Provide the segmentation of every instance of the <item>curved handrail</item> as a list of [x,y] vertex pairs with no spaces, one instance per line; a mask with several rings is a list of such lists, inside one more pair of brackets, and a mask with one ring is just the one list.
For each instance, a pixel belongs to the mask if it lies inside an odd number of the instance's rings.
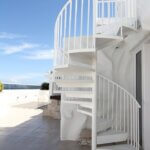
[[[57,55],[61,54],[57,51],[62,51],[63,55],[69,51],[69,50],[73,50],[78,49],[76,50],[83,49],[93,49],[95,44],[93,36],[93,4],[92,6],[93,0],[68,0],[61,10],[56,19],[55,28],[55,54],[55,65],[67,65],[65,64],[69,63],[69,55],[68,57],[68,61],[66,62],[63,61],[63,58],[60,62],[59,60],[59,56]],[[94,16],[95,18],[97,17],[95,16]]]
[[68,0],[63,7],[57,16],[55,24],[55,28],[56,27],[56,23],[58,19],[67,6],[70,4],[71,0]]
[[105,119],[112,120],[113,122],[112,129],[116,130],[117,131],[125,132],[129,135],[128,136],[127,142],[131,144],[131,146],[135,147],[136,150],[139,150],[139,112],[140,106],[135,97],[125,89],[118,84],[104,76],[98,73],[98,81],[97,79],[98,84],[97,87],[98,87],[97,91],[98,97],[97,106],[97,115]]
[[120,85],[106,77],[99,73],[98,75],[108,81],[110,82],[108,83],[111,83],[119,87],[119,88],[125,92],[127,93],[125,94],[127,94],[133,99],[136,104],[137,104],[138,108],[141,108],[140,104],[138,103],[135,97],[124,88],[120,86]]

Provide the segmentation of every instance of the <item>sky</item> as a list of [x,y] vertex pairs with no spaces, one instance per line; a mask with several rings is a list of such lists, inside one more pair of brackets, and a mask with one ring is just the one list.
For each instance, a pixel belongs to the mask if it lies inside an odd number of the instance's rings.
[[47,80],[46,76],[45,76],[48,71],[52,69],[53,64],[54,40],[54,27],[56,18],[59,12],[67,0],[0,0],[0,80],[5,83],[31,84],[38,85]]

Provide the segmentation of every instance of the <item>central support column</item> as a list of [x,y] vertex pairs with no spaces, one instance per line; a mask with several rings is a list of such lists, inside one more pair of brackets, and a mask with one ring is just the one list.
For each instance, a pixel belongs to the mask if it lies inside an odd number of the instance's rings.
[[92,61],[95,63],[93,63],[95,70],[94,74],[93,72],[94,84],[95,82],[93,89],[93,95],[92,102],[93,106],[92,113],[92,150],[96,150],[97,148],[97,58],[96,43],[96,37],[95,39],[96,31],[96,26],[97,10],[97,0],[93,0],[93,46],[95,49],[95,59]]
[[94,53],[96,53],[95,58],[95,63],[94,61],[95,68],[95,72],[93,74],[94,80],[94,84],[95,82],[93,89],[93,97],[92,101],[93,105],[92,114],[92,150],[96,150],[97,148],[97,52]]

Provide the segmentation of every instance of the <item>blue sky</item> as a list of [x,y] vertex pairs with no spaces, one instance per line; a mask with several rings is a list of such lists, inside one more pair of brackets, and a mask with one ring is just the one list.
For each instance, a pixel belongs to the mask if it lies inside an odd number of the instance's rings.
[[41,84],[45,79],[45,73],[49,71],[52,67],[53,58],[54,28],[55,21],[58,14],[60,10],[64,4],[67,0],[0,0],[0,79],[4,82],[18,83],[27,84]]

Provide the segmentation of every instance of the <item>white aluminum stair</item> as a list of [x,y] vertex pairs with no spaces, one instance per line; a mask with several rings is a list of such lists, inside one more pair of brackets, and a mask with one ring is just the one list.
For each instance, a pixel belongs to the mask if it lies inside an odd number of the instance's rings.
[[111,40],[115,40],[122,41],[123,39],[123,37],[122,36],[112,35],[106,35],[100,34],[96,34],[96,38],[105,39],[108,41]]
[[134,32],[138,31],[134,28],[127,26],[122,26],[122,31],[124,36],[125,33],[127,33],[131,31],[136,31]]
[[137,149],[132,146],[127,144],[120,144],[118,145],[106,146],[97,148],[96,150],[135,150]]
[[81,49],[69,50],[68,53],[71,54],[77,53],[81,54],[84,53],[89,54],[93,54],[95,51],[95,49],[91,48],[87,49]]
[[93,98],[93,96],[92,92],[82,91],[63,91],[65,92],[61,91],[61,93],[65,93],[66,97],[69,98]]
[[118,32],[121,26],[122,25],[118,22],[116,22],[114,23],[105,25],[101,25],[96,27],[96,34],[109,35],[117,35]]
[[108,131],[101,133],[98,134],[97,139],[97,144],[107,144],[112,143],[123,142],[127,140],[128,136],[129,135],[125,132],[112,130],[108,130]]
[[[84,108],[89,108],[92,109],[91,102],[88,102],[86,101],[84,102],[84,101],[80,101],[80,100],[63,100],[63,103],[68,103],[68,104],[76,104],[81,106],[84,107],[85,106],[88,106]],[[89,106],[89,107],[88,107]]]
[[91,109],[93,108],[92,102],[88,102],[90,103],[86,103],[80,104],[81,107]]
[[[130,31],[137,29],[137,22],[136,5],[131,5],[137,1],[135,0],[131,3],[125,0],[113,1],[115,0],[105,1],[97,0],[96,2],[92,0],[81,0],[83,1],[75,0],[70,0],[64,5],[57,18],[55,28],[55,58],[55,64],[54,68],[58,76],[53,81],[57,84],[53,93],[61,93],[63,98],[62,102],[77,105],[77,112],[78,112],[91,117],[87,117],[87,129],[91,129],[92,134],[91,138],[92,142],[91,149],[94,150],[139,150],[139,141],[134,140],[139,138],[137,134],[135,139],[128,135],[138,133],[139,129],[137,122],[139,122],[139,107],[135,98],[123,88],[119,85],[99,74],[97,69],[95,69],[98,63],[97,50],[107,50],[107,47],[114,46],[114,48],[124,40],[128,36]],[[120,115],[120,119],[116,124],[115,120],[118,119],[116,112]],[[120,125],[120,131],[114,130]],[[122,126],[121,119],[124,120],[124,126]],[[121,114],[124,107],[124,116]],[[138,111],[133,113],[133,108]],[[129,111],[128,117],[125,112]],[[131,141],[131,145],[126,144]],[[100,81],[97,83],[98,87],[94,83]],[[94,96],[95,90],[97,95]],[[81,34],[77,34],[79,30]],[[84,80],[81,76],[85,76]],[[94,14],[90,16],[91,12]],[[97,98],[97,104],[96,101],[96,96]],[[105,105],[106,99],[107,103]],[[92,78],[85,78],[90,77]]]
[[81,113],[89,116],[92,117],[92,110],[88,108],[83,107],[79,105],[78,106],[77,111]]
[[55,68],[56,71],[95,71],[95,69],[90,65],[82,63],[76,62],[72,62],[66,65],[60,65],[56,67]]
[[93,87],[93,85],[94,81],[92,80],[73,80],[75,79],[71,80],[72,79],[68,80],[59,80],[55,79],[55,81],[59,87]]

